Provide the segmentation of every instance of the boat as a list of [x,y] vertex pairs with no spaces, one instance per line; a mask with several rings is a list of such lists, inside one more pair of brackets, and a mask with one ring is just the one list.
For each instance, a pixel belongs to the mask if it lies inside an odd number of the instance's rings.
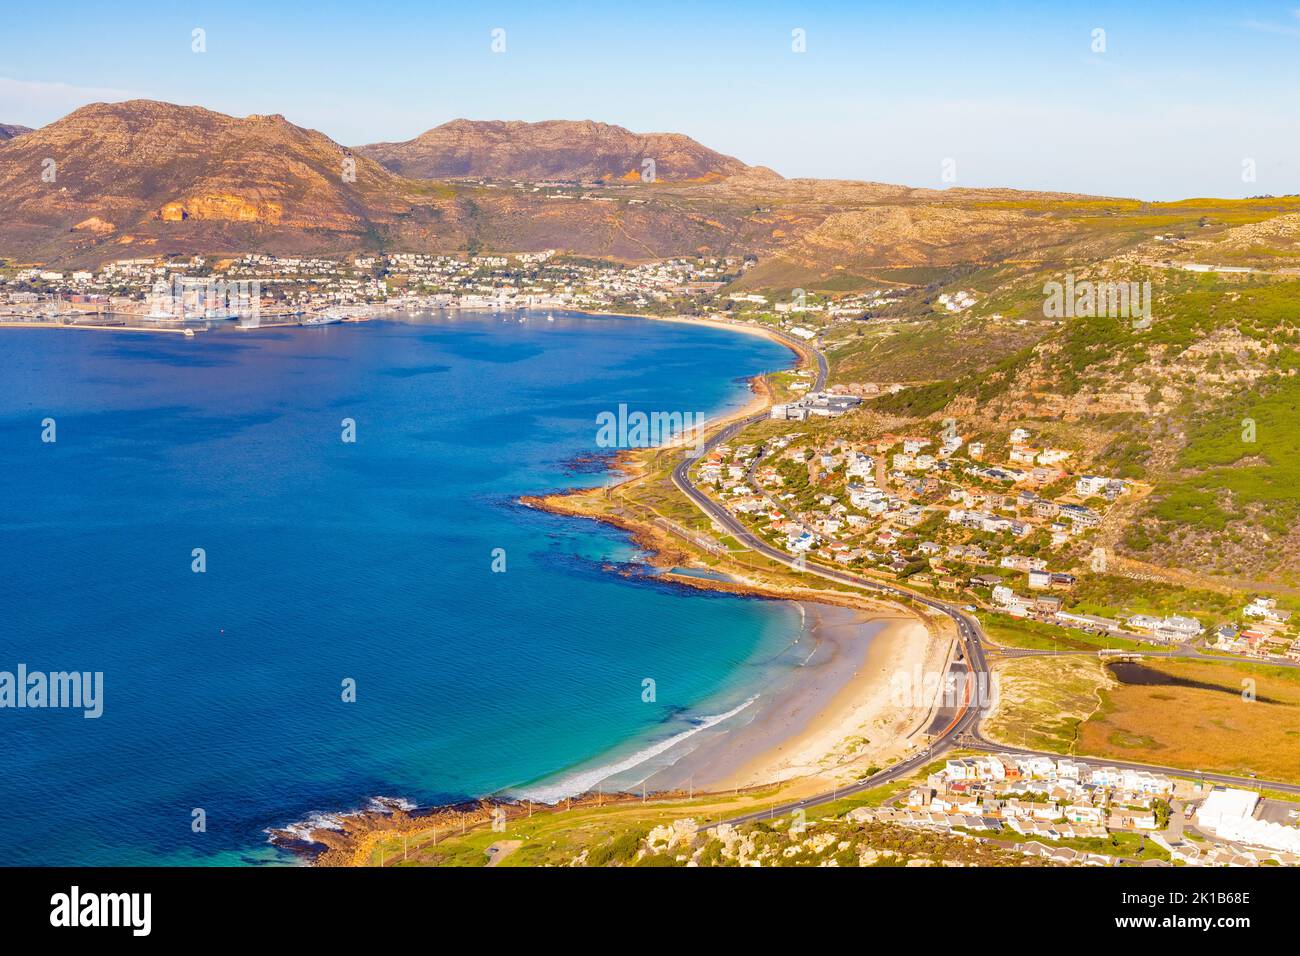
[[299,324],[305,326],[311,326],[335,324],[343,322],[346,316],[340,311],[336,311],[332,309],[327,309],[320,313],[305,316],[300,320]]
[[553,313],[548,313],[546,318],[548,322],[554,322],[554,317]]

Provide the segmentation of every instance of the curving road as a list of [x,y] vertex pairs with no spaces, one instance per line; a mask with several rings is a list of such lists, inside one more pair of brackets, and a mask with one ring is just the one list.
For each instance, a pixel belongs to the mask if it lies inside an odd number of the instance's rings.
[[[766,412],[736,421],[719,430],[677,465],[671,476],[676,487],[716,523],[750,549],[799,572],[859,588],[897,600],[913,602],[948,616],[957,626],[959,648],[957,659],[950,665],[949,676],[965,689],[960,705],[940,706],[927,732],[932,736],[928,748],[870,777],[840,789],[709,824],[710,828],[724,822],[734,825],[782,815],[867,790],[910,775],[932,762],[937,754],[957,744],[973,749],[1058,758],[1060,754],[1004,746],[984,739],[979,731],[981,702],[972,701],[972,687],[988,687],[988,666],[984,646],[986,638],[976,621],[955,605],[805,559],[801,565],[791,555],[770,545],[746,528],[734,515],[695,486],[689,475],[690,465],[717,446],[731,440],[742,430],[767,418]],[[1260,786],[1300,794],[1300,785],[1270,782],[1222,774],[1205,774],[1154,765],[1105,760],[1105,765],[1245,786]],[[830,373],[826,356],[810,343],[796,342],[776,332],[795,351],[812,350],[819,370],[812,391],[822,391]]]
[[[822,803],[831,798],[855,793],[912,773],[929,763],[937,749],[947,749],[957,734],[978,732],[979,710],[971,702],[971,686],[988,673],[980,631],[977,624],[956,606],[835,568],[827,567],[805,560],[801,568],[789,554],[772,546],[751,532],[731,513],[697,488],[690,479],[689,468],[696,458],[735,437],[740,431],[766,418],[765,412],[732,423],[708,438],[694,455],[684,457],[671,476],[678,489],[737,540],[756,552],[797,571],[871,591],[892,599],[914,602],[949,616],[957,625],[960,650],[948,673],[965,688],[961,703],[955,706],[940,706],[930,729],[933,736],[928,749],[865,780],[828,795],[795,802],[728,821],[739,823]],[[786,339],[796,349],[811,348],[816,358],[818,369],[813,391],[823,390],[829,373],[828,362],[820,350]]]

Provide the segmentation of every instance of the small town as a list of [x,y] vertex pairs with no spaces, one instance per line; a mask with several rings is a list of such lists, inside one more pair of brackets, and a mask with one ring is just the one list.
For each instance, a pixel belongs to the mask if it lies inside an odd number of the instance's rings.
[[899,827],[942,835],[981,849],[1017,854],[1037,865],[1105,867],[1126,866],[1256,867],[1300,864],[1300,830],[1294,825],[1299,812],[1294,804],[1262,797],[1253,791],[1077,759],[997,753],[949,758],[924,781],[878,804],[853,807],[841,816],[794,815],[766,822],[764,831],[786,834],[789,843],[775,846],[745,828],[725,824],[706,830],[700,821],[688,817],[651,830],[639,852],[641,856],[665,855],[686,866],[710,865],[706,855],[713,852],[731,866],[777,866],[799,857],[805,865],[837,866],[852,865],[962,866],[945,858],[911,858],[904,864],[890,861],[891,851],[859,846],[864,827]]
[[[1091,542],[1125,496],[1145,493],[1141,483],[1069,470],[1072,451],[1038,443],[1024,426],[971,441],[950,426],[935,434],[885,435],[864,442],[838,436],[832,423],[829,433],[780,432],[758,443],[717,446],[695,466],[698,480],[763,539],[794,556],[807,555],[940,594],[963,594],[988,612],[1089,634],[1168,647],[1200,642],[1217,652],[1300,664],[1300,637],[1274,598],[1256,597],[1232,621],[1202,621],[1191,611],[1111,617],[1073,609],[1069,602],[1081,574],[1106,571],[1107,552]],[[835,419],[861,404],[862,398],[834,389],[772,406],[772,421]],[[795,392],[804,391],[807,378],[792,383]]]
[[1172,862],[1197,865],[1294,865],[1300,861],[1300,830],[1295,825],[1296,805],[1262,798],[1256,792],[1069,758],[994,754],[951,759],[922,786],[912,789],[895,807],[849,811],[851,818],[975,833],[1009,831],[1027,840],[1018,844],[1022,851],[1087,865],[1112,865],[1116,858],[1045,845],[1038,840],[1104,839],[1116,833],[1140,833],[1165,850]]
[[[245,319],[254,311],[264,324],[278,320],[288,324],[318,324],[322,317],[343,317],[347,308],[366,305],[406,311],[453,308],[505,311],[553,308],[612,311],[627,309],[666,312],[712,294],[747,267],[741,258],[675,259],[635,266],[567,258],[548,251],[513,255],[441,255],[397,253],[388,256],[358,255],[341,260],[251,253],[225,260],[201,256],[115,260],[97,270],[58,271],[37,267],[0,268],[0,317],[7,321],[146,327]],[[258,289],[256,301],[241,308],[232,306],[223,288],[240,283]]]

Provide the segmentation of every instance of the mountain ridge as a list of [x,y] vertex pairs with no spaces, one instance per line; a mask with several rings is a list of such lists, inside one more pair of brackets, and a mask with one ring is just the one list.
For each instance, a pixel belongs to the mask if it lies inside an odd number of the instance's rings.
[[747,171],[753,168],[679,133],[635,133],[623,127],[591,120],[550,120],[538,122],[460,119],[438,125],[407,141],[375,143],[354,147],[358,153],[375,159],[392,171],[414,178],[436,179],[463,178],[590,180],[643,180],[647,160],[653,161],[653,180],[668,182],[712,181]]
[[197,106],[135,100],[87,105],[54,122],[0,143],[0,255],[79,267],[142,254],[238,254],[244,252],[339,255],[363,251],[459,253],[480,248],[521,253],[547,250],[627,262],[704,255],[755,255],[760,261],[737,284],[745,288],[854,288],[869,285],[891,270],[981,267],[1018,260],[1063,261],[1110,256],[1147,234],[1226,211],[1243,221],[1266,219],[1283,210],[1281,200],[1157,203],[1065,193],[981,188],[936,189],[843,180],[789,179],[708,149],[680,134],[640,134],[596,121],[456,121],[434,128],[433,155],[446,157],[448,137],[474,143],[487,131],[500,141],[482,154],[494,173],[521,172],[519,142],[538,135],[551,146],[540,150],[533,172],[543,178],[612,176],[663,136],[671,148],[656,159],[654,183],[644,182],[635,166],[606,186],[507,188],[498,182],[410,178],[387,168],[374,156],[378,146],[350,148],[274,113],[235,117]]

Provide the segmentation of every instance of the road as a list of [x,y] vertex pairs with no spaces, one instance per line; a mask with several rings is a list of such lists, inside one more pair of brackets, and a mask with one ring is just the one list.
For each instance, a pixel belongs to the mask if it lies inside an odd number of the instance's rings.
[[[989,674],[985,650],[986,638],[976,621],[955,605],[805,559],[801,562],[753,534],[733,514],[696,487],[689,476],[690,465],[712,449],[733,439],[740,431],[767,418],[766,412],[733,422],[707,439],[695,454],[684,456],[671,475],[675,486],[735,540],[770,559],[805,574],[856,587],[897,600],[913,602],[949,617],[957,627],[959,652],[948,673],[965,688],[960,704],[939,708],[928,730],[932,738],[927,749],[862,781],[823,794],[721,821],[734,825],[782,815],[864,791],[909,776],[930,763],[940,753],[958,744],[973,749],[1058,758],[1060,754],[1009,747],[986,740],[979,732],[981,702],[971,700],[973,687],[988,687]],[[1185,770],[1144,764],[1105,760],[1106,765],[1244,786],[1264,786],[1284,792],[1300,793],[1300,785],[1269,782],[1221,774],[1192,774]],[[819,368],[812,391],[822,391],[830,374],[826,356],[810,343],[797,343],[798,347],[812,350]]]
[[[1185,646],[1170,650],[1152,650],[1144,648],[1139,650],[1121,652],[1139,655],[1145,658],[1162,658],[1183,659],[1234,664],[1252,664],[1288,668],[1300,668],[1300,662],[1270,658],[1255,658],[1240,656],[1208,654],[1193,647]],[[1097,650],[1050,650],[1035,648],[1017,648],[998,645],[996,651],[1002,657],[1067,656],[1097,656]]]

